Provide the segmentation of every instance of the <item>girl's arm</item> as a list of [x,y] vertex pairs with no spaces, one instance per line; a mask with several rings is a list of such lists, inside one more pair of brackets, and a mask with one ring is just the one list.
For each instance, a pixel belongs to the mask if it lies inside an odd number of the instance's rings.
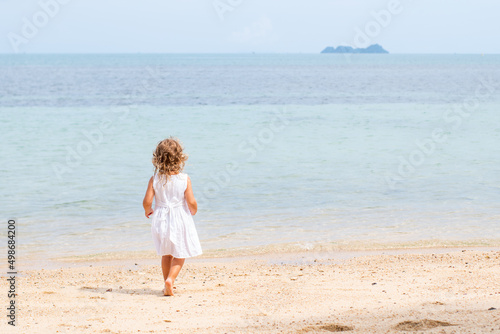
[[185,191],[185,197],[190,211],[193,216],[197,213],[197,202],[194,196],[190,179],[188,175],[187,182],[187,187]]
[[143,206],[145,211],[145,215],[148,219],[152,213],[153,214],[154,210],[153,212],[152,205],[154,196],[153,181],[153,177],[151,177],[149,181],[148,187],[145,196],[144,195]]

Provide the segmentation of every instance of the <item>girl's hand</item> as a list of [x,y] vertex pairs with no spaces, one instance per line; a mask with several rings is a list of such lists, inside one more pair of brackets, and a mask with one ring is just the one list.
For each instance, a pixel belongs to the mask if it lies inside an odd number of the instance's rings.
[[150,209],[145,211],[145,215],[147,218],[151,218],[150,217],[154,212],[154,211],[151,207]]

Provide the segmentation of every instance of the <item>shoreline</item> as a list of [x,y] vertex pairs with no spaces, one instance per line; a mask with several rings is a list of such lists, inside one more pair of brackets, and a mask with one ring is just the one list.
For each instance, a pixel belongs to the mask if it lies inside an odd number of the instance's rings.
[[[441,248],[376,250],[338,253],[318,253],[304,252],[236,257],[198,258],[187,261],[176,282],[175,297],[162,297],[161,269],[157,260],[136,258],[74,263],[74,267],[23,271],[23,275],[18,277],[18,330],[25,332],[49,333],[60,332],[83,333],[135,333],[139,332],[160,333],[168,332],[187,333],[325,333],[341,329],[354,333],[403,333],[402,328],[411,331],[424,330],[428,333],[471,333],[500,331],[500,250],[469,249],[463,248]],[[7,281],[1,279],[0,288],[6,291]]]
[[[427,253],[432,251],[439,252],[466,249],[474,249],[486,251],[491,250],[500,250],[500,238],[475,240],[423,240],[403,242],[382,242],[373,240],[359,241],[361,240],[328,242],[309,242],[281,243],[258,246],[250,246],[229,248],[209,249],[204,250],[203,254],[187,261],[201,261],[221,259],[242,259],[254,257],[264,259],[287,259],[296,254],[310,258],[315,256],[320,258],[331,257],[349,258],[365,254],[379,254],[390,253],[397,254],[421,252]],[[22,255],[18,260],[18,265],[25,270],[50,269],[84,265],[88,263],[104,263],[115,264],[123,260],[156,261],[160,258],[153,249],[146,251],[121,251],[62,256],[46,258]],[[5,264],[1,264],[0,269],[5,273]]]
[[[215,248],[203,249],[203,254],[195,258],[202,259],[225,258],[273,254],[283,254],[307,252],[312,253],[343,252],[379,251],[390,250],[435,249],[439,249],[469,247],[500,248],[500,239],[446,240],[436,240],[425,240],[394,242],[381,242],[377,240],[341,240],[333,242],[307,242],[277,243],[262,245],[225,248]],[[124,251],[97,253],[82,255],[74,255],[59,257],[53,257],[49,260],[58,262],[96,260],[94,261],[123,259],[132,257],[140,259],[146,258],[153,259],[159,257],[153,249],[147,251]]]

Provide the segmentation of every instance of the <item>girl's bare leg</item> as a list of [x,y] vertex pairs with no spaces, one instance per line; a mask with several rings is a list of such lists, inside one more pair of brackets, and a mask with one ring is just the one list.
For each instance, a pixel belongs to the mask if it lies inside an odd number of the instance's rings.
[[161,267],[162,265],[162,271],[164,279],[164,281],[167,279],[169,274],[172,262],[173,256],[171,255],[164,255],[166,256],[162,256]]
[[185,259],[181,258],[173,258],[170,269],[169,273],[165,281],[165,289],[164,294],[168,296],[172,296],[173,294],[173,287],[175,280],[177,277],[185,261]]

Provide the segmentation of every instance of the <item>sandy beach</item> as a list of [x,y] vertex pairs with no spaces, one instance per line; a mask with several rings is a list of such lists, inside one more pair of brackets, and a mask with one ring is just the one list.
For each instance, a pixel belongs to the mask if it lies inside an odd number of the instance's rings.
[[[500,250],[479,248],[447,249],[446,248],[335,253],[306,252],[218,258],[208,257],[188,260],[176,283],[175,296],[166,298],[162,294],[161,270],[156,259],[148,258],[108,261],[86,260],[52,269],[25,271],[18,277],[17,324],[15,329],[6,325],[5,316],[2,325],[2,333],[294,333],[324,333],[342,331],[353,333],[500,333]],[[2,292],[8,290],[6,280],[1,281]]]

